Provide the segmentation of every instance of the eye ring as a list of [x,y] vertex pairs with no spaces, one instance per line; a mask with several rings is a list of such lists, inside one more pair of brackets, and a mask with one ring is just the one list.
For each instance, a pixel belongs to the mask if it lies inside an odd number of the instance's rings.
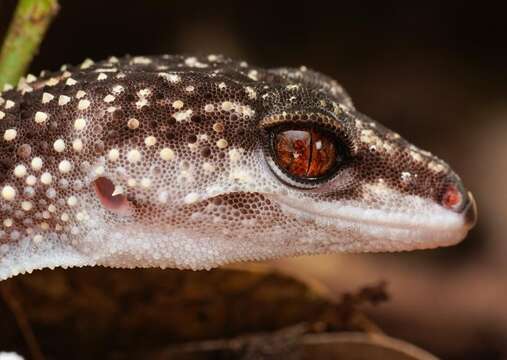
[[265,129],[268,133],[267,155],[266,159],[272,171],[278,179],[290,186],[302,189],[313,189],[335,177],[337,173],[346,163],[349,157],[349,152],[346,140],[341,138],[337,133],[318,124],[297,124],[285,123]]

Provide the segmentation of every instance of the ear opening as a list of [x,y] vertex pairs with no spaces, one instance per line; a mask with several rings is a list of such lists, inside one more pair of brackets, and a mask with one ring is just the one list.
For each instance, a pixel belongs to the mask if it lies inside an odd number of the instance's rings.
[[99,200],[103,207],[112,212],[119,214],[129,214],[132,208],[131,204],[128,200],[125,194],[124,195],[121,189],[115,186],[113,182],[109,179],[105,177],[100,177],[93,181],[93,187],[96,194]]

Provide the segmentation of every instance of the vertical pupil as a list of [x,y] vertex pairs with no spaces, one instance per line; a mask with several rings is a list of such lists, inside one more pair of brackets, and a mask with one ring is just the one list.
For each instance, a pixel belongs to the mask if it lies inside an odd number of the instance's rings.
[[337,154],[333,139],[327,134],[316,129],[312,128],[307,130],[288,130],[278,132],[275,139],[274,149],[277,163],[290,174],[297,177],[303,177],[310,178],[324,176],[335,165]]

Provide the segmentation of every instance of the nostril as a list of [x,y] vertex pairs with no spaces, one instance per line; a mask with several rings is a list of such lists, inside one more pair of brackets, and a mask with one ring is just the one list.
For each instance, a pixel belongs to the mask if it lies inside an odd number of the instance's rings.
[[441,205],[448,209],[458,212],[461,212],[463,209],[466,201],[466,197],[461,189],[457,186],[453,184],[448,184],[443,192],[441,200]]
[[131,207],[129,202],[127,198],[124,194],[118,194],[118,188],[116,188],[112,181],[105,177],[99,177],[93,182],[93,186],[96,194],[99,200],[104,207],[109,210],[113,212],[124,214],[129,213]]

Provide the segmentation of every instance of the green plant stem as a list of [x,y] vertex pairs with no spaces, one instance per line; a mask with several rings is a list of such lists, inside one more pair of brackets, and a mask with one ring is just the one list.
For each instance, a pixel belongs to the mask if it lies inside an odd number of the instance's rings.
[[20,0],[16,9],[0,52],[0,91],[6,83],[13,84],[17,83],[20,77],[24,75],[38,49],[48,27],[59,8],[57,0]]

